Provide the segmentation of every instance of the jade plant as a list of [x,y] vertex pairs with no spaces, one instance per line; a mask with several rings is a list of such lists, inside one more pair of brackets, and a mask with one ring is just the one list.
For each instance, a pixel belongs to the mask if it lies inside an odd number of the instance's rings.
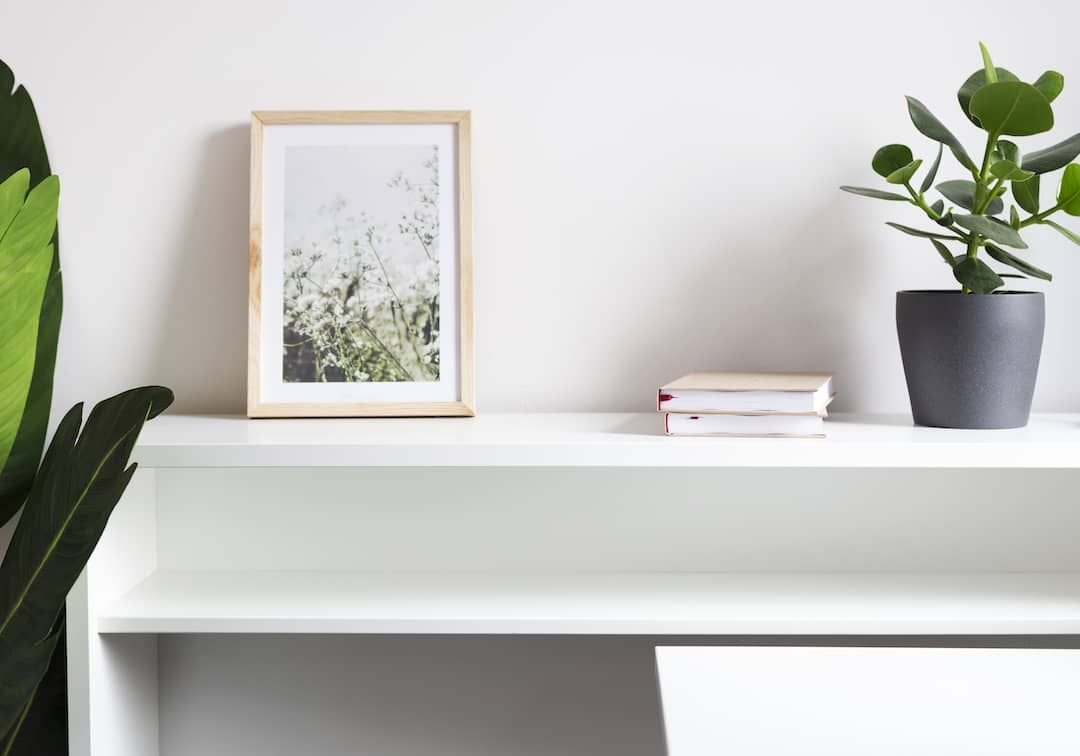
[[[1080,235],[1050,219],[1059,212],[1080,217],[1080,164],[1071,162],[1080,154],[1080,133],[1044,149],[1024,153],[1010,137],[1027,137],[1048,132],[1055,126],[1052,103],[1063,90],[1064,77],[1056,71],[1047,71],[1029,84],[1008,70],[994,65],[986,46],[980,43],[983,67],[969,76],[956,94],[965,117],[987,134],[981,160],[976,162],[953,133],[917,98],[907,97],[909,116],[918,132],[939,144],[936,157],[918,181],[917,176],[924,163],[904,144],[889,144],[876,151],[871,168],[897,191],[842,185],[841,190],[870,198],[910,204],[921,210],[934,225],[930,231],[893,222],[887,224],[905,234],[928,239],[966,293],[985,294],[997,291],[1008,277],[1051,280],[1051,274],[1016,255],[1015,251],[1029,249],[1021,233],[1034,225],[1048,226],[1079,245]],[[946,146],[970,177],[935,183]],[[1043,176],[1063,168],[1055,199],[1044,199],[1040,193]],[[1011,271],[995,270],[980,253]],[[929,195],[932,189],[942,196]]]

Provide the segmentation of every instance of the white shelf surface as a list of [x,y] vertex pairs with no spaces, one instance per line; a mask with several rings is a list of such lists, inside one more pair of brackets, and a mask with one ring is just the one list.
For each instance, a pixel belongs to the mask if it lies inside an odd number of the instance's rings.
[[826,421],[827,439],[738,439],[671,437],[663,435],[661,414],[550,413],[546,414],[485,414],[472,418],[249,420],[241,417],[164,415],[146,425],[134,456],[144,466],[158,468],[191,467],[777,467],[880,468],[1080,468],[1080,414],[1036,415],[1025,429],[976,431],[916,428],[907,416],[834,415]]
[[800,634],[1080,634],[1080,574],[1074,573],[826,573],[513,573],[213,572],[156,572],[98,616],[98,633],[184,634],[189,633],[599,634],[685,635]]

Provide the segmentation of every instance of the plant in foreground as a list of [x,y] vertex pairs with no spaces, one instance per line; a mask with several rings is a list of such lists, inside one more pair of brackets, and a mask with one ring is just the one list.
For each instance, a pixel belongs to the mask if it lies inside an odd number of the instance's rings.
[[[907,97],[909,116],[918,132],[938,143],[938,153],[916,189],[912,184],[923,164],[906,144],[888,144],[877,151],[872,160],[873,170],[890,184],[903,189],[907,193],[843,185],[841,190],[867,197],[910,204],[919,208],[937,227],[930,231],[892,222],[887,224],[906,234],[928,239],[966,293],[991,293],[1003,286],[1005,277],[1051,279],[1051,275],[1009,251],[1028,249],[1020,231],[1035,225],[1047,225],[1079,245],[1080,235],[1049,219],[1058,212],[1080,217],[1080,164],[1071,163],[1080,153],[1080,133],[1047,148],[1023,154],[1016,143],[1003,137],[1026,137],[1050,131],[1055,122],[1051,104],[1063,90],[1064,77],[1056,71],[1046,71],[1029,85],[1005,68],[995,67],[985,46],[980,43],[984,67],[966,79],[956,95],[965,117],[987,134],[981,162],[975,162],[960,142],[917,98]],[[945,146],[971,177],[935,184]],[[1053,205],[1040,198],[1042,176],[1064,168]],[[993,260],[1016,272],[998,273],[979,255],[982,250]],[[942,197],[931,201],[926,196],[933,187]]]

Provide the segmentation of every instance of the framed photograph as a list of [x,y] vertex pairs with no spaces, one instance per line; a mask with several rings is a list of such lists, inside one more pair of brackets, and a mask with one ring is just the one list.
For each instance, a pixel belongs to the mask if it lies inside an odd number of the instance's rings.
[[248,400],[249,417],[472,416],[474,409],[470,172],[470,123],[468,111],[337,111],[329,112],[255,112],[252,116]]

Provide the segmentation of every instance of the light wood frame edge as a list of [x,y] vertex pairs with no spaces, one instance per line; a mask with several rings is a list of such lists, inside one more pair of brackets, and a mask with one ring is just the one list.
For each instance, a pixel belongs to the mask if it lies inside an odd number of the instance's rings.
[[[475,383],[471,187],[471,124],[470,111],[252,111],[249,228],[249,278],[247,415],[252,418],[293,417],[426,417],[447,416],[470,417],[475,415]],[[370,123],[396,123],[413,124],[448,123],[457,126],[458,209],[459,339],[460,400],[449,402],[364,403],[265,403],[260,401],[260,373],[262,205],[263,128],[268,125],[309,124],[366,124]]]

